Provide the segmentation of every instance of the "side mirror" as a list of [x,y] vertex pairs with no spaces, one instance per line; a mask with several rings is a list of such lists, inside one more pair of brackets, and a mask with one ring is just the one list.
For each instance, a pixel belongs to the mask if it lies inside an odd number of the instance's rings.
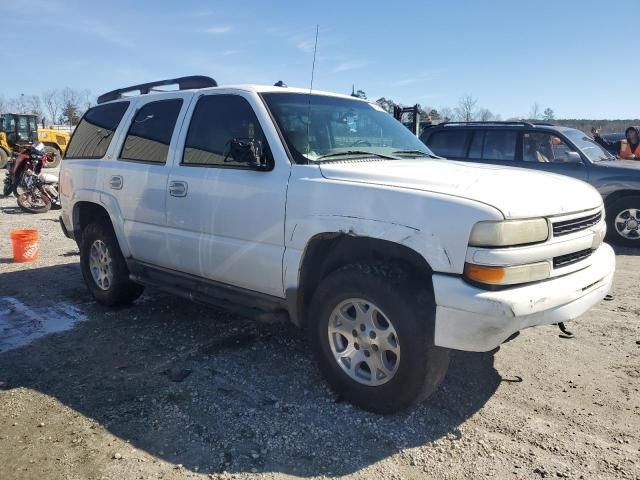
[[574,151],[568,151],[570,152],[566,152],[566,162],[569,163],[578,164],[582,164],[582,159],[579,153]]
[[262,142],[254,139],[241,139],[235,138],[227,142],[227,151],[224,158],[224,162],[230,162],[243,163],[253,168],[261,170],[266,170],[268,166],[263,150]]

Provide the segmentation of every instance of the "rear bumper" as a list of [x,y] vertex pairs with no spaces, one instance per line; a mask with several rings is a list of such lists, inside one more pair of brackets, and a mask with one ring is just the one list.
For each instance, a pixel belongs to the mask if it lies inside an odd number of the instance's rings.
[[487,291],[471,286],[458,277],[434,274],[433,281],[436,304],[435,345],[467,351],[488,351],[498,346],[516,332],[529,327],[574,320],[600,301],[610,290],[615,269],[615,255],[610,245],[604,244],[592,256],[592,262],[590,266],[582,270],[546,281],[524,286],[498,291]]

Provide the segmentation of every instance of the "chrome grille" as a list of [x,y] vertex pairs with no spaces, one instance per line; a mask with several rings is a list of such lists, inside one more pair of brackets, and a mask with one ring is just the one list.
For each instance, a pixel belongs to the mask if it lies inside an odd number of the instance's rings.
[[554,237],[557,237],[584,230],[598,223],[602,217],[602,212],[598,212],[598,213],[587,216],[552,223]]
[[578,262],[587,258],[592,255],[593,251],[591,248],[559,256],[553,258],[553,264],[554,268],[558,268],[570,265]]

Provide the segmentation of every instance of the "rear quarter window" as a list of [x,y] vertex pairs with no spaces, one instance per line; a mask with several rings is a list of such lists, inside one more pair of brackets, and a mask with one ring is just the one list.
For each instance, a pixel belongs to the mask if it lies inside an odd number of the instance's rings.
[[447,158],[465,158],[465,151],[470,132],[466,130],[450,130],[448,131],[441,131],[435,132],[427,139],[427,146],[435,153],[440,156]]
[[96,159],[104,157],[111,143],[115,132],[129,105],[129,102],[119,102],[97,106],[92,108],[87,111],[76,128],[74,132],[66,152],[65,159]]

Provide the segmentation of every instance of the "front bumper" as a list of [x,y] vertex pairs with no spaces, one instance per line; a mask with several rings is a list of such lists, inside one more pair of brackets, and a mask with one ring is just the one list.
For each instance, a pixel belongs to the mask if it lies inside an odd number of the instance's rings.
[[498,291],[488,291],[471,286],[458,277],[436,274],[432,275],[436,304],[435,345],[467,351],[489,351],[498,346],[516,332],[529,327],[567,321],[577,318],[599,302],[610,290],[615,269],[615,255],[610,245],[604,244],[591,256],[592,261],[590,266],[582,270],[542,282]]

